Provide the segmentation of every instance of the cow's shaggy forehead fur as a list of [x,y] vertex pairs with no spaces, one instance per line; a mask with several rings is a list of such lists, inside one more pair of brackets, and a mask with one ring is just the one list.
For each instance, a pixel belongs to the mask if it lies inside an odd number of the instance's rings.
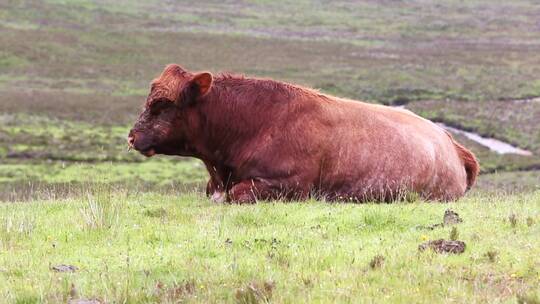
[[173,102],[179,99],[181,91],[185,85],[193,76],[193,74],[185,70],[177,64],[171,64],[166,67],[158,78],[154,79],[151,83],[151,91],[146,102],[146,106],[150,106],[153,102],[159,99],[164,98],[168,100]]

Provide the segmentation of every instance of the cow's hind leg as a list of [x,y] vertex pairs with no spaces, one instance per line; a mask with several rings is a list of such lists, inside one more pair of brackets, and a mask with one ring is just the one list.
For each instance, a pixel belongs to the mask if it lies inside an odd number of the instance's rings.
[[285,199],[284,200],[296,199],[300,200],[305,199],[309,196],[309,191],[305,191],[301,189],[296,189],[292,190],[286,187],[281,183],[275,182],[275,183],[270,180],[262,179],[250,179],[234,184],[228,192],[228,198],[231,202],[243,204],[244,203],[255,203],[259,200]]

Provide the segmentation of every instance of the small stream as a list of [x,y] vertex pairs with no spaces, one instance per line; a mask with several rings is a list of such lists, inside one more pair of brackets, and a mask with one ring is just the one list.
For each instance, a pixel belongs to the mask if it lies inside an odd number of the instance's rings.
[[[463,135],[469,139],[499,154],[514,154],[528,156],[534,155],[530,151],[519,148],[510,144],[497,139],[482,136],[476,133],[463,130],[453,127],[451,127],[443,123],[438,123],[436,124],[453,133],[459,134]],[[397,106],[396,108],[406,109],[405,106]],[[537,100],[527,100],[527,102],[533,102]]]
[[476,133],[466,131],[462,130],[452,127],[446,125],[442,123],[436,123],[447,130],[457,134],[461,134],[474,141],[482,145],[499,154],[515,154],[527,156],[531,156],[532,152],[519,148],[510,144],[493,138],[483,137]]

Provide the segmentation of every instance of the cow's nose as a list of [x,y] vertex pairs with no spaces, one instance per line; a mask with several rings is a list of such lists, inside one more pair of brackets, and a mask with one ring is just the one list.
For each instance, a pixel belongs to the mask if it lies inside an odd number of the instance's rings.
[[128,145],[128,149],[130,149],[134,147],[135,137],[135,135],[130,132],[130,134],[129,134],[127,139]]

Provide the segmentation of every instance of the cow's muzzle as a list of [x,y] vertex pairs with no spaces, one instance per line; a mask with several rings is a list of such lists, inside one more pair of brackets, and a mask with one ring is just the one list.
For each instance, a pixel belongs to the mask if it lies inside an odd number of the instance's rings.
[[131,130],[127,138],[128,150],[134,149],[138,151],[147,157],[150,157],[157,153],[156,152],[154,148],[153,148],[151,144],[145,143],[145,141],[138,138],[137,133],[132,130]]
[[127,151],[129,151],[134,148],[134,144],[135,138],[130,134],[127,139],[127,142],[128,146]]

